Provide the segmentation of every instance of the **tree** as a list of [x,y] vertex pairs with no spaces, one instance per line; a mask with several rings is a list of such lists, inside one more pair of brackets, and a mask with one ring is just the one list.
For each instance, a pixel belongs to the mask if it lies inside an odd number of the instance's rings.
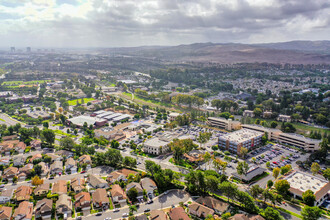
[[268,188],[270,189],[273,185],[274,184],[272,180],[268,180],[267,185]]
[[235,196],[238,201],[242,206],[244,208],[247,210],[249,210],[250,213],[256,213],[258,212],[258,208],[256,206],[254,202],[254,200],[247,192],[241,191],[238,190]]
[[39,178],[39,176],[34,176],[31,181],[32,185],[37,186],[43,184],[44,180]]
[[288,181],[286,180],[279,180],[275,182],[275,187],[278,192],[283,195],[287,194],[290,187],[290,185]]
[[238,164],[236,168],[237,172],[239,175],[244,175],[244,177],[247,173],[249,169],[249,165],[244,161],[242,162],[238,162]]
[[110,148],[115,148],[115,149],[119,148],[120,145],[118,141],[114,140],[112,140],[110,146],[112,147]]
[[314,162],[311,166],[311,171],[313,175],[314,175],[318,173],[320,169],[320,165],[318,163]]
[[205,177],[205,180],[207,189],[208,189],[212,192],[216,191],[218,189],[219,181],[217,177],[212,175],[209,175]]
[[135,205],[131,205],[130,207],[129,205],[129,215],[133,216],[132,215],[134,214],[132,213],[137,211],[137,207]]
[[233,199],[236,195],[238,191],[238,189],[236,185],[227,181],[222,182],[219,186],[219,190],[227,197],[228,197],[228,201],[229,203],[229,199]]
[[265,204],[267,200],[271,200],[272,198],[272,192],[271,194],[270,190],[267,189],[263,191],[262,196],[262,197],[264,201]]
[[136,188],[134,187],[133,187],[127,191],[127,195],[130,201],[134,202],[137,201],[138,192]]
[[41,133],[41,139],[49,144],[50,148],[51,147],[55,140],[55,132],[52,130],[48,129],[44,129]]
[[254,113],[256,117],[260,117],[260,116],[262,112],[263,111],[259,108],[255,108],[253,111],[253,113]]
[[306,206],[302,209],[301,214],[303,218],[303,220],[318,220],[322,215],[322,210],[317,206],[312,207],[308,206]]
[[210,162],[212,158],[212,157],[209,152],[204,152],[206,153],[202,156],[204,160],[204,162],[208,164],[210,170]]
[[314,192],[312,190],[308,190],[306,191],[302,194],[302,198],[305,204],[309,206],[314,206],[315,198]]
[[262,194],[264,190],[258,185],[252,185],[252,186],[249,192],[250,192],[251,196],[254,198],[259,198]]
[[123,164],[128,167],[133,168],[135,168],[137,164],[137,162],[135,158],[127,156],[126,155],[123,161]]
[[277,178],[278,177],[280,172],[280,168],[277,167],[273,169],[273,176],[276,180]]
[[270,207],[267,207],[264,212],[263,215],[267,220],[282,220],[283,218],[278,211]]
[[284,175],[289,172],[292,168],[290,164],[288,164],[286,165],[282,167],[281,167],[280,171],[281,169],[280,173],[281,171],[281,175]]
[[327,168],[327,169],[323,171],[323,175],[325,179],[330,180],[330,168]]
[[35,165],[34,168],[35,174],[39,176],[41,175],[42,171],[42,166],[40,165]]
[[279,124],[275,121],[272,121],[270,124],[271,128],[276,128],[278,125]]
[[241,154],[242,158],[245,158],[248,152],[248,149],[244,147],[241,147],[240,152],[240,156]]
[[62,138],[60,141],[60,146],[67,150],[71,150],[73,148],[75,144],[74,140],[70,137],[64,137],[66,138]]
[[200,144],[200,145],[204,144],[211,138],[212,134],[208,132],[200,132],[198,138],[197,136],[197,140]]
[[48,129],[49,128],[49,124],[46,120],[44,123],[43,121],[43,127]]

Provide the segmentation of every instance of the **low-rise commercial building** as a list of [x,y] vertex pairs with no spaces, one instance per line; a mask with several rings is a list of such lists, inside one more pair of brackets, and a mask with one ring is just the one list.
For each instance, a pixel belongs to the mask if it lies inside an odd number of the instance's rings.
[[294,198],[300,197],[298,198],[302,199],[302,195],[305,191],[309,190],[313,191],[315,196],[315,200],[314,204],[315,206],[319,206],[328,198],[330,189],[330,182],[318,177],[309,174],[304,172],[298,171],[293,172],[284,178],[290,183],[290,187],[289,191],[293,194]]
[[104,126],[107,122],[107,120],[95,117],[85,116],[81,115],[83,116],[72,117],[74,118],[67,119],[67,122],[69,125],[72,124],[76,125],[78,127],[83,127],[85,123],[89,126],[91,125],[95,127],[99,127]]
[[234,121],[231,119],[220,118],[212,117],[208,117],[207,125],[208,123],[211,127],[212,126],[227,130],[236,130],[240,129],[241,125],[242,124],[238,121]]
[[243,115],[243,117],[252,117],[253,118],[255,116],[253,111],[251,110],[244,110]]
[[276,129],[266,128],[260,125],[246,124],[242,124],[242,128],[260,132],[267,133],[268,135],[268,139],[274,141],[284,144],[285,144],[297,147],[303,149],[307,151],[315,151],[319,149],[321,140],[318,140],[305,137],[305,136],[293,133],[285,133],[278,129]]
[[241,149],[243,147],[249,150],[260,144],[261,144],[261,139],[263,135],[263,133],[256,131],[245,129],[240,129],[242,130],[234,131],[235,132],[225,134],[219,137],[219,147],[221,148],[237,154],[240,155]]
[[278,121],[285,122],[291,122],[291,117],[287,115],[282,115],[280,114],[277,119]]

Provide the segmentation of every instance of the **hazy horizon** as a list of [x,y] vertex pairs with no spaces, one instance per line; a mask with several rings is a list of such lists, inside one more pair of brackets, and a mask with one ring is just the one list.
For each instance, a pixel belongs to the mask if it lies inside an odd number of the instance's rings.
[[283,42],[299,40],[309,40],[316,41],[329,39],[330,33],[330,3],[319,0],[312,1],[304,0],[234,0],[230,1],[202,0],[183,1],[171,0],[142,0],[136,5],[136,1],[128,0],[117,1],[113,0],[106,1],[98,0],[0,0],[0,26],[2,30],[0,34],[0,48],[7,48],[11,46],[18,48],[24,48],[29,46],[33,48],[98,48],[121,47],[154,46],[170,46],[205,42],[222,43],[241,43],[246,44]]

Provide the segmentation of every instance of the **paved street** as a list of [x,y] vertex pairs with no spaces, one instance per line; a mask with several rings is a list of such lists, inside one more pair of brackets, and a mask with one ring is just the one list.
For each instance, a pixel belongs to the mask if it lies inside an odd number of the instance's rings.
[[20,122],[13,119],[7,115],[2,113],[0,113],[0,119],[3,119],[1,120],[0,120],[0,124],[6,124],[8,126],[14,125],[18,123],[24,124]]
[[[101,167],[96,167],[89,170],[86,173],[82,174],[79,173],[66,175],[58,176],[57,176],[53,179],[44,179],[44,183],[53,183],[58,181],[59,180],[64,180],[68,181],[76,177],[79,178],[77,177],[83,178],[84,176],[85,175],[90,174],[94,174],[104,176],[108,175],[109,173],[113,171],[114,170],[110,167],[104,166],[99,166]],[[6,183],[5,189],[15,189],[20,186],[23,185],[32,186],[31,183],[29,183],[26,181],[22,182],[19,182],[15,185],[11,184],[13,183],[7,184]]]
[[[134,212],[134,215],[138,215],[144,213],[144,210],[148,209],[153,210],[160,209],[172,206],[173,205],[177,205],[181,202],[185,202],[192,198],[190,196],[187,192],[180,190],[171,190],[167,195],[163,194],[161,196],[154,198],[153,203],[151,204],[144,204],[146,203],[141,204],[137,212]],[[105,212],[100,216],[96,216],[96,214],[90,215],[82,218],[84,219],[99,220],[111,217],[113,219],[117,219],[122,218],[123,213],[129,213],[129,209],[127,205],[126,207],[121,208],[118,212],[113,212],[113,210],[109,210]]]

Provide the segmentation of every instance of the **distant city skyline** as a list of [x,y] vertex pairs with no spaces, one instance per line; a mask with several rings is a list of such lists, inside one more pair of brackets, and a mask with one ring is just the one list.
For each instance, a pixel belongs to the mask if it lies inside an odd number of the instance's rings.
[[107,1],[99,0],[0,0],[0,7],[0,48],[8,48],[13,47],[24,50],[29,46],[33,50],[37,48],[77,48],[100,47],[123,47],[157,45],[166,46],[202,42],[225,43],[231,42],[236,43],[257,43],[280,42],[298,40],[330,40],[330,2],[318,0],[204,0],[179,1],[175,0],[143,0],[139,1],[127,0],[118,1],[112,0]]

